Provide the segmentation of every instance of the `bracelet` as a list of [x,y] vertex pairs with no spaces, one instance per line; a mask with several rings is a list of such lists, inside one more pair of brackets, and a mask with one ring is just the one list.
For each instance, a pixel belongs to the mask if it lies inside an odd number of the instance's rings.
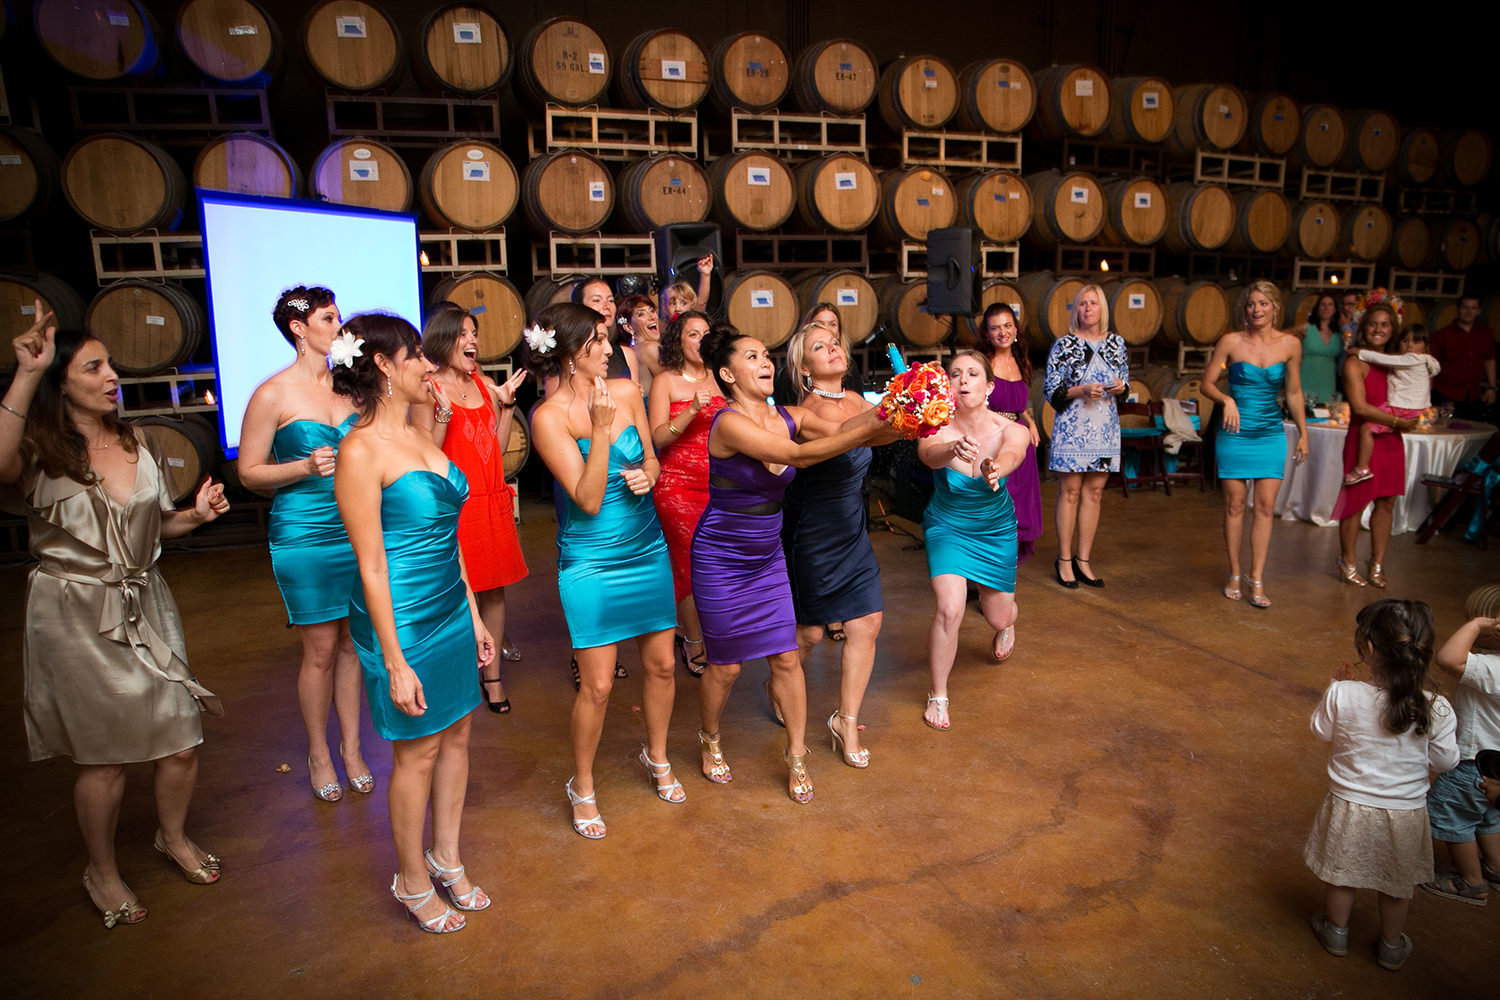
[[680,436],[681,432],[669,421],[666,426],[669,431],[671,432],[674,437]]
[[27,418],[25,413],[18,411],[1,401],[0,402],[0,409],[2,409],[25,421]]
[[446,424],[450,422],[453,414],[452,407],[445,409],[441,408],[437,408],[435,414],[435,421],[440,424]]

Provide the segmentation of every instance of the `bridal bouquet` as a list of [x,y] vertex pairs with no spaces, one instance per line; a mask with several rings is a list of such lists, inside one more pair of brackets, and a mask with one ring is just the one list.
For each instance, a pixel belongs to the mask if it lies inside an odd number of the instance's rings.
[[877,410],[878,416],[897,429],[903,438],[910,439],[931,435],[951,421],[954,411],[953,391],[948,377],[939,364],[928,362],[896,374],[887,385],[884,397]]

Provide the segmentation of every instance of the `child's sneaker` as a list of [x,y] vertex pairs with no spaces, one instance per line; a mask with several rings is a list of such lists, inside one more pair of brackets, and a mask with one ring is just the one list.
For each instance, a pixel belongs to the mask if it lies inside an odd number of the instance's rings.
[[1343,957],[1347,955],[1348,945],[1348,928],[1334,926],[1325,914],[1320,914],[1311,918],[1311,927],[1318,940],[1328,953],[1337,957]]
[[1411,939],[1404,932],[1396,945],[1389,944],[1381,937],[1378,942],[1377,949],[1377,961],[1381,968],[1393,971],[1399,970],[1406,962],[1412,954],[1413,946]]
[[1367,468],[1359,469],[1357,468],[1345,475],[1342,480],[1342,484],[1347,487],[1369,480],[1373,478],[1373,473]]

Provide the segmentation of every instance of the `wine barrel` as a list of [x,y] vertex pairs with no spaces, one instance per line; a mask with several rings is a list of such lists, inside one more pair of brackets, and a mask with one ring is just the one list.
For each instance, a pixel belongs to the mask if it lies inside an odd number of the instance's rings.
[[1281,191],[1266,189],[1240,191],[1233,196],[1233,229],[1225,247],[1230,252],[1249,255],[1269,254],[1280,250],[1288,239],[1292,216],[1291,205]]
[[861,43],[847,38],[838,38],[810,44],[798,53],[792,69],[792,91],[794,102],[801,110],[816,113],[824,112],[836,115],[851,115],[863,112],[875,98],[879,77],[878,67],[871,52]]
[[1475,265],[1481,250],[1481,239],[1479,230],[1472,221],[1462,218],[1435,218],[1429,219],[1432,244],[1435,251],[1435,259],[1438,267],[1445,270],[1464,271]]
[[1158,77],[1145,76],[1141,77],[1115,77],[1110,82],[1112,107],[1107,129],[1109,137],[1115,142],[1128,143],[1157,143],[1163,141],[1172,130],[1175,111],[1175,102],[1172,87],[1164,80]]
[[985,282],[980,293],[980,313],[972,317],[964,317],[958,325],[958,343],[962,346],[973,346],[977,340],[984,311],[992,304],[1003,303],[1010,306],[1016,318],[1019,330],[1024,333],[1027,329],[1026,322],[1028,314],[1018,285],[1006,279],[990,279]]
[[768,348],[776,348],[785,343],[795,331],[800,317],[797,291],[782,274],[764,270],[746,270],[725,274],[723,288],[724,312],[728,319],[742,334],[759,340]]
[[285,150],[267,137],[254,133],[232,133],[210,140],[199,153],[193,166],[193,183],[199,189],[270,197],[295,198],[300,195],[303,182],[301,171]]
[[222,456],[217,430],[203,417],[197,414],[186,414],[179,416],[156,416],[137,418],[130,422],[141,429],[166,472],[167,482],[166,487],[174,504],[180,505],[194,497],[201,483],[219,468]]
[[1029,175],[1025,178],[1032,195],[1033,222],[1029,234],[1032,240],[1045,246],[1061,243],[1075,244],[1088,242],[1098,235],[1104,226],[1105,208],[1101,187],[1093,176],[1079,172],[1065,174],[1057,169]]
[[206,326],[204,311],[200,304],[178,286],[137,281],[125,281],[103,288],[88,307],[84,321],[85,330],[103,342],[109,350],[112,366],[122,375],[152,375],[188,362],[201,343]]
[[539,278],[531,284],[524,296],[524,304],[526,315],[533,318],[544,308],[549,305],[571,301],[573,289],[580,279],[573,278],[563,279]]
[[921,280],[905,282],[896,274],[879,281],[878,288],[880,314],[892,339],[906,346],[919,349],[936,347],[946,340],[952,327],[951,319],[945,316],[928,314],[923,308],[927,299],[927,284]]
[[1426,219],[1420,216],[1409,215],[1399,217],[1394,224],[1390,250],[1393,262],[1398,266],[1410,270],[1419,270],[1430,256],[1432,245],[1430,228]]
[[402,42],[396,23],[383,9],[365,0],[323,0],[309,9],[302,25],[303,50],[314,73],[332,87],[349,91],[368,91],[394,82],[402,69]]
[[582,20],[574,17],[556,17],[534,27],[525,36],[519,48],[517,71],[521,93],[539,109],[551,104],[575,107],[597,103],[607,90],[610,79],[611,61],[608,48],[603,39]]
[[45,212],[53,202],[60,170],[59,158],[41,135],[29,129],[16,126],[0,126],[0,222],[6,222]]
[[182,222],[187,183],[180,167],[161,147],[125,133],[102,133],[84,138],[67,153],[62,166],[63,191],[74,210],[92,226],[116,232],[131,232],[149,228],[174,229]]
[[1293,256],[1315,260],[1326,259],[1340,244],[1340,221],[1338,213],[1332,204],[1318,200],[1307,200],[1298,203],[1294,211],[1285,249]]
[[1158,289],[1161,295],[1163,312],[1162,332],[1171,343],[1206,346],[1217,341],[1229,327],[1232,307],[1224,290],[1217,285],[1207,281],[1189,281],[1175,276],[1158,280]]
[[959,100],[958,78],[951,65],[938,56],[900,56],[882,71],[878,87],[878,108],[883,119],[895,132],[907,129],[940,129],[950,121],[957,111]]
[[951,184],[943,173],[932,167],[913,167],[908,169],[892,168],[881,175],[881,194],[877,225],[880,232],[893,242],[908,240],[925,242],[931,229],[953,226],[957,211],[957,202]]
[[454,3],[434,9],[422,21],[414,37],[413,65],[418,80],[430,89],[475,95],[487,93],[505,87],[514,69],[513,51],[503,26],[491,11],[480,5]]
[[958,76],[959,101],[955,116],[958,125],[964,129],[992,131],[1003,134],[1019,133],[1030,121],[1035,111],[1037,100],[1035,82],[1025,66],[1011,59],[996,58],[978,60],[965,66]]
[[586,153],[576,150],[567,150],[534,159],[527,166],[522,177],[522,204],[532,229],[540,235],[553,231],[578,234],[599,230],[612,211],[615,198],[614,181],[603,163]]
[[438,150],[428,160],[419,173],[417,193],[424,212],[438,225],[478,232],[492,230],[504,224],[516,207],[519,195],[519,181],[515,168],[508,157],[497,145],[481,140],[462,140]]
[[838,312],[841,332],[853,344],[859,344],[869,339],[879,318],[878,294],[868,278],[854,270],[842,269],[833,271],[814,271],[798,277],[794,282],[798,295],[799,312],[804,315],[820,302],[832,303]]
[[311,181],[314,194],[330,202],[398,212],[408,211],[413,199],[413,184],[409,170],[399,155],[390,146],[360,137],[334,141],[320,153],[313,167]]
[[1441,145],[1442,175],[1463,186],[1476,186],[1488,177],[1491,167],[1493,145],[1488,133],[1476,129],[1448,132],[1443,137]]
[[1348,129],[1342,113],[1336,106],[1324,104],[1313,104],[1302,107],[1303,125],[1299,142],[1295,148],[1296,157],[1308,166],[1317,169],[1325,169],[1337,164],[1344,151]]
[[268,84],[279,70],[282,60],[282,39],[275,23],[264,9],[250,0],[188,0],[177,10],[175,32],[180,48],[191,64],[205,77],[228,84],[244,86]]
[[1343,165],[1351,169],[1376,173],[1384,172],[1395,160],[1400,146],[1400,132],[1395,118],[1387,112],[1378,110],[1350,112]]
[[[85,303],[79,294],[63,280],[51,274],[43,272],[29,275],[0,274],[0,320],[14,337],[31,325],[36,319],[36,300],[41,299],[41,313],[53,312],[58,329],[82,329],[85,312]],[[8,372],[14,369],[16,363],[14,350],[0,351],[0,372]]]
[[707,218],[712,203],[712,185],[703,168],[693,160],[674,154],[665,154],[632,162],[621,171],[617,182],[618,200],[621,216],[632,229],[639,232],[653,232],[669,224],[701,222]]
[[527,462],[531,453],[530,434],[527,420],[516,411],[512,418],[506,444],[502,451],[502,468],[506,480],[514,479]]
[[1313,310],[1322,291],[1314,289],[1292,291],[1288,290],[1284,296],[1283,317],[1286,330],[1301,335],[1310,319]]
[[673,29],[661,29],[638,34],[627,46],[620,61],[620,90],[627,106],[644,109],[653,108],[670,113],[680,113],[692,110],[708,95],[710,84],[709,61],[699,44],[685,32]]
[[1229,150],[1235,148],[1243,139],[1249,124],[1245,98],[1237,88],[1229,84],[1203,83],[1179,87],[1174,90],[1175,109],[1172,129],[1167,138],[1168,147],[1179,153],[1191,153],[1196,150]]
[[1212,411],[1213,403],[1202,392],[1202,378],[1194,376],[1179,376],[1174,365],[1150,365],[1143,373],[1142,381],[1148,386],[1154,400],[1160,401],[1170,399],[1196,402],[1201,423],[1205,426]]
[[1035,342],[1045,345],[1067,333],[1069,329],[1072,302],[1087,282],[1079,277],[1058,277],[1050,271],[1041,271],[1024,275],[1016,281],[1015,286],[1023,299],[1023,313],[1020,318]]
[[474,314],[478,333],[477,361],[487,364],[502,361],[519,346],[526,321],[525,304],[519,291],[507,279],[494,274],[477,272],[441,280],[433,289],[430,302],[450,301]]
[[1109,311],[1110,325],[1129,345],[1142,346],[1150,342],[1156,335],[1162,325],[1162,301],[1159,292],[1148,278],[1118,278],[1101,283]]
[[835,154],[804,163],[796,168],[797,192],[799,215],[816,231],[850,232],[863,230],[872,223],[880,208],[880,184],[878,175],[867,162],[850,154]]
[[770,153],[757,150],[747,151],[719,157],[712,165],[709,176],[714,198],[713,213],[726,227],[760,231],[775,229],[785,223],[796,207],[796,181],[790,169],[783,160]]
[[1048,138],[1059,140],[1071,136],[1087,138],[1099,135],[1108,125],[1111,107],[1110,83],[1101,70],[1094,66],[1077,64],[1073,65],[1054,65],[1036,73],[1037,103],[1033,124],[1037,131]]
[[1402,326],[1417,324],[1427,326],[1430,335],[1437,328],[1426,325],[1429,316],[1435,314],[1433,304],[1406,298],[1403,303]]
[[1255,102],[1248,119],[1247,138],[1251,149],[1261,155],[1277,157],[1285,156],[1296,146],[1302,135],[1302,115],[1299,106],[1290,96],[1280,93],[1268,93],[1260,96]]
[[1441,143],[1435,130],[1428,128],[1408,129],[1402,138],[1395,162],[1396,175],[1405,183],[1419,185],[1429,183],[1439,172],[1441,161]]
[[[1487,326],[1493,331],[1500,331],[1500,293],[1494,293],[1481,300],[1481,309],[1480,322]],[[1496,338],[1500,342],[1500,332],[1496,332]],[[1430,333],[1435,332],[1433,328],[1429,328]]]
[[709,58],[711,81],[710,95],[715,105],[724,113],[736,108],[754,112],[773,111],[787,94],[791,80],[789,63],[784,49],[774,38],[762,33],[748,31],[722,38],[711,52]]
[[1178,182],[1168,185],[1165,192],[1168,205],[1168,224],[1163,239],[1164,245],[1178,253],[1216,250],[1227,242],[1234,229],[1234,201],[1227,189],[1219,185]]
[[1353,259],[1374,261],[1384,257],[1392,241],[1392,221],[1388,212],[1377,203],[1360,203],[1345,208],[1341,216],[1342,251]]
[[[1454,323],[1457,319],[1457,302],[1453,300],[1448,300],[1440,303],[1434,303],[1425,318],[1429,333],[1434,332]],[[1407,321],[1403,315],[1402,326],[1406,325]]]
[[145,5],[135,0],[35,0],[33,7],[33,27],[43,50],[66,71],[88,80],[106,81],[154,75],[160,60],[160,32]]
[[1032,225],[1032,201],[1030,189],[1019,175],[1000,170],[989,170],[971,175],[958,184],[956,192],[957,224],[978,229],[984,238],[1003,244],[1018,241]]
[[1105,206],[1105,222],[1100,234],[1101,241],[1116,246],[1150,246],[1160,241],[1166,230],[1168,219],[1168,209],[1165,193],[1155,181],[1148,177],[1136,177],[1115,180],[1105,184],[1101,192]]

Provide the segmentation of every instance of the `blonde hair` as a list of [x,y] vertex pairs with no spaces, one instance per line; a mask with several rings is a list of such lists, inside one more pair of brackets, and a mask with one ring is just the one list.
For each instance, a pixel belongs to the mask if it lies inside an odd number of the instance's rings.
[[802,325],[793,335],[788,342],[787,351],[787,372],[796,388],[799,399],[805,398],[809,390],[801,370],[806,357],[805,347],[807,339],[817,330],[837,336],[840,348],[847,363],[852,363],[850,339],[841,332],[837,333],[822,322],[809,322]]
[[1082,287],[1075,296],[1069,308],[1069,333],[1077,332],[1077,307],[1083,296],[1091,291],[1096,297],[1100,311],[1099,329],[1106,334],[1109,330],[1109,308],[1108,301],[1101,286],[1097,284],[1089,284]]
[[667,290],[667,298],[669,302],[671,297],[674,293],[677,298],[684,302],[683,311],[693,309],[696,304],[696,292],[693,287],[686,282],[679,281],[669,286]]
[[1250,294],[1258,292],[1265,296],[1273,305],[1273,328],[1279,329],[1281,325],[1283,304],[1280,291],[1276,285],[1269,281],[1261,279],[1248,283],[1241,289],[1236,306],[1240,322],[1248,324],[1245,320]]

